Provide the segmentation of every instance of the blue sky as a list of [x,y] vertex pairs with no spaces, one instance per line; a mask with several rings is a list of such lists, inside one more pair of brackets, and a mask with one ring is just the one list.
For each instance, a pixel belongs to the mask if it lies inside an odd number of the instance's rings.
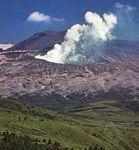
[[[118,2],[124,5],[129,5],[137,8],[136,9],[135,15],[139,18],[139,0],[0,0],[0,43],[12,43],[14,44],[27,38],[33,34],[37,32],[48,30],[61,30],[66,29],[73,25],[73,24],[80,23],[84,23],[84,15],[86,11],[91,10],[89,11],[94,11],[100,14],[111,11],[114,12],[115,10],[114,4]],[[30,15],[34,12],[37,12],[37,16],[39,17],[41,16],[40,20],[33,20],[34,18]],[[29,20],[29,16],[31,16],[30,18]]]

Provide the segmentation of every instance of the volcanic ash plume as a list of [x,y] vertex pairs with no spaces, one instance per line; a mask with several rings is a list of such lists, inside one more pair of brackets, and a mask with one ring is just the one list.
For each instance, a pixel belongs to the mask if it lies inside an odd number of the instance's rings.
[[80,64],[82,63],[97,62],[101,60],[101,54],[103,50],[104,43],[108,40],[114,39],[115,38],[112,34],[112,30],[117,23],[117,19],[115,15],[111,13],[107,14],[103,14],[103,15],[102,19],[98,14],[90,12],[85,13],[85,18],[86,24],[81,25],[77,24],[71,27],[67,32],[64,39],[64,42],[60,44],[55,44],[54,49],[50,50],[47,54],[43,56],[37,55],[36,58],[41,59],[43,59],[52,62],[65,64],[66,63],[76,63]]

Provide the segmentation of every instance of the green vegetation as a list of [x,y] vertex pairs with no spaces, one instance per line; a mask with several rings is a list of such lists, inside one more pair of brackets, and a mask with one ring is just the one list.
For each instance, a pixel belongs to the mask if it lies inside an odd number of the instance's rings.
[[[117,150],[123,150],[128,149],[135,150],[139,149],[139,141],[138,143],[139,135],[139,117],[138,108],[139,100],[115,101],[104,101],[96,102],[89,104],[85,106],[73,108],[68,108],[63,112],[56,112],[42,108],[39,108],[20,103],[15,101],[4,99],[0,99],[0,130],[1,134],[0,145],[8,145],[3,140],[4,138],[3,133],[7,133],[8,130],[8,138],[14,136],[15,141],[10,140],[14,145],[18,142],[20,146],[24,146],[20,143],[23,139],[26,139],[28,144],[25,145],[30,145],[30,148],[36,146],[35,150],[38,150],[42,148],[42,150],[47,148],[49,142],[52,141],[51,148],[49,147],[48,149],[54,149],[55,145],[59,145],[59,150],[60,149],[72,149],[79,150],[77,149],[89,150],[94,149]],[[4,149],[7,150],[12,150],[10,149]],[[60,143],[58,144],[53,144],[55,143]],[[34,140],[37,139],[37,141]]]
[[40,140],[36,138],[37,139],[32,139],[27,136],[18,136],[14,133],[3,132],[1,136],[0,147],[1,150],[61,150],[63,149],[60,144],[61,143],[55,142],[54,143],[50,140],[49,139],[47,143],[45,140],[41,141]]

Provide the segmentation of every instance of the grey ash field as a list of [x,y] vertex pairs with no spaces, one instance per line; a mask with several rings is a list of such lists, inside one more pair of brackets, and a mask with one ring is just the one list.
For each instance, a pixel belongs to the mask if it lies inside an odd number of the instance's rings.
[[[89,149],[122,150],[139,150],[139,84],[139,42],[123,41],[113,41],[108,44],[109,49],[113,49],[113,52],[108,52],[107,54],[117,61],[104,61],[97,63],[85,65],[57,64],[33,58],[38,53],[44,54],[52,48],[55,43],[62,43],[65,32],[54,32],[50,31],[39,33],[9,49],[5,51],[0,51],[0,93],[1,97],[0,102],[0,128],[1,134],[0,145],[9,143],[3,143],[3,132],[15,133],[17,137],[24,136],[30,136],[30,143],[41,144],[35,149],[39,150],[41,146],[45,149],[51,149],[54,147],[45,147],[50,138],[53,141],[57,141],[63,147],[60,149]],[[13,144],[18,144],[11,140]],[[40,48],[40,52],[36,50]],[[37,138],[37,142],[33,140]]]

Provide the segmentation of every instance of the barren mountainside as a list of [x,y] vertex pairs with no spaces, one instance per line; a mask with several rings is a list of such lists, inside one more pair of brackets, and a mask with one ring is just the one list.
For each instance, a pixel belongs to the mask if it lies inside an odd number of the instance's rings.
[[[123,41],[116,41],[108,42],[106,49],[107,49],[106,54],[111,57],[115,61],[107,61],[91,64],[79,66],[80,65],[57,64],[33,58],[37,53],[46,53],[42,50],[48,51],[55,44],[53,43],[62,42],[64,35],[65,31],[61,32],[55,32],[49,31],[36,34],[30,38],[16,45],[12,48],[0,54],[1,61],[0,64],[0,95],[6,97],[19,98],[35,104],[48,104],[71,103],[83,103],[97,99],[119,99],[134,98],[139,97],[139,63],[138,59],[139,53],[139,42]],[[40,51],[33,51],[38,49]]]
[[55,64],[40,60],[33,59],[28,61],[24,60],[20,60],[11,62],[7,62],[0,65],[0,94],[3,96],[16,98],[20,97],[20,99],[31,101],[31,96],[33,100],[32,103],[41,104],[53,103],[55,101],[59,103],[64,102],[64,103],[72,101],[76,102],[80,102],[91,101],[96,98],[101,99],[119,99],[134,98],[139,97],[139,69],[138,64],[132,62],[128,63],[118,62],[112,63],[106,62],[102,62],[102,63],[83,66],[65,65]]
[[54,45],[55,44],[63,42],[65,33],[67,32],[65,31],[60,31],[62,32],[47,30],[49,31],[46,31],[34,34],[34,35],[27,39],[23,41],[8,49],[9,50],[44,50],[48,51],[47,50],[52,48]]

